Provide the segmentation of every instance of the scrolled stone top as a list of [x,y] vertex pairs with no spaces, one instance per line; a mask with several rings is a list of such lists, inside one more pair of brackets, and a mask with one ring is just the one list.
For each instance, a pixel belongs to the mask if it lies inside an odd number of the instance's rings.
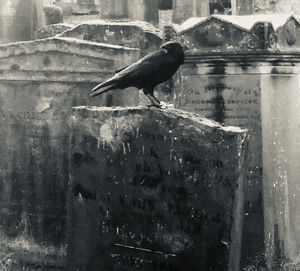
[[223,21],[223,22],[232,24],[233,26],[241,29],[245,31],[251,32],[255,24],[263,22],[264,23],[270,23],[275,31],[276,31],[281,27],[291,20],[295,20],[299,23],[297,17],[293,15],[284,14],[252,15],[244,16],[222,15],[215,14],[208,17],[192,17],[188,19],[180,25],[176,24],[171,25],[175,31],[179,34],[181,34],[194,28],[203,23],[212,19],[213,18],[217,20]]
[[196,17],[190,18],[180,25],[175,24],[165,27],[169,37],[180,40],[185,45],[188,53],[198,54],[199,53],[228,53],[236,54],[256,52],[268,52],[275,53],[279,52],[294,53],[300,52],[300,23],[299,18],[293,15],[285,14],[267,14],[263,15],[236,16],[228,15],[212,15],[208,17]]

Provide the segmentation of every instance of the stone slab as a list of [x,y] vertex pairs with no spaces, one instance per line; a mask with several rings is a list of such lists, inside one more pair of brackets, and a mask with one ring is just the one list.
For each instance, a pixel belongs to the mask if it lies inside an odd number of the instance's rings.
[[133,48],[139,48],[142,55],[146,55],[146,54],[158,49],[162,42],[162,34],[160,30],[153,26],[148,23],[140,21],[114,21],[97,20],[88,22],[79,25],[58,35],[60,37],[65,37],[74,38],[82,40],[95,42],[109,44],[113,44]]
[[34,31],[44,26],[45,24],[45,18],[42,5],[42,0],[29,0],[25,1],[19,0],[0,0],[0,44],[18,41],[29,40],[33,38]]
[[198,115],[174,109],[121,108],[75,107],[71,118],[72,122],[72,135],[70,153],[70,175],[68,205],[68,247],[67,264],[71,270],[232,270],[238,271],[241,239],[244,168],[244,157],[247,139],[246,131],[235,127],[221,127],[218,123],[202,118]]
[[[246,255],[257,255],[258,251],[262,255],[264,248],[264,231],[262,195],[263,191],[262,178],[262,164],[261,151],[262,147],[261,120],[261,99],[260,76],[242,74],[234,75],[218,74],[217,69],[221,72],[222,68],[221,64],[217,65],[214,70],[210,70],[210,74],[197,74],[198,69],[193,65],[187,65],[181,69],[181,85],[177,90],[185,89],[185,92],[177,93],[176,98],[175,106],[182,109],[195,112],[206,117],[228,125],[233,125],[249,129],[250,138],[249,141],[249,147],[250,151],[247,155],[248,163],[248,171],[245,182],[245,223],[243,245],[243,250]],[[223,65],[224,73],[226,69]]]
[[[52,259],[57,254],[64,256],[65,246],[66,216],[66,198],[68,177],[69,117],[73,106],[83,105],[102,105],[139,104],[138,93],[135,89],[129,89],[125,92],[117,91],[95,99],[88,96],[93,87],[113,74],[117,67],[127,65],[138,59],[140,54],[138,49],[134,49],[104,44],[95,44],[74,39],[50,38],[41,40],[15,43],[0,46],[0,127],[1,156],[0,161],[0,227],[1,241],[6,242],[0,246],[15,256],[21,254],[22,261],[28,257],[26,261],[31,262],[31,266],[39,266],[45,259],[39,249],[43,251]],[[44,269],[48,268],[46,263]]]
[[188,56],[187,63],[180,69],[180,82],[176,87],[175,103],[176,107],[196,112],[204,116],[221,122],[227,125],[235,125],[249,129],[249,152],[247,156],[249,166],[245,186],[245,222],[242,251],[242,261],[245,268],[259,270],[266,260],[269,270],[277,270],[279,265],[292,266],[299,261],[299,226],[299,204],[298,199],[300,194],[297,183],[298,166],[297,162],[299,154],[297,139],[298,135],[296,113],[299,108],[299,102],[297,98],[299,86],[299,59],[297,55],[286,53],[283,57],[267,55],[262,56],[238,55],[215,55],[213,59],[208,56]]

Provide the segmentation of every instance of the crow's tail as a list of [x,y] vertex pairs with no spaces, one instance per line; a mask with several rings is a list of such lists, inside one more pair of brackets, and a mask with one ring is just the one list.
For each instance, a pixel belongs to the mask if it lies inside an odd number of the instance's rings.
[[89,95],[92,97],[97,96],[106,92],[112,89],[116,88],[117,82],[113,80],[110,80],[106,81],[98,85],[94,88],[93,89],[91,94]]

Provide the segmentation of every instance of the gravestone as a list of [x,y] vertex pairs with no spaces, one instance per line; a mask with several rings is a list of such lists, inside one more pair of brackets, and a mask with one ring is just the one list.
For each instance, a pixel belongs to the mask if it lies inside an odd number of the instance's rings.
[[47,5],[49,6],[44,6],[43,10],[44,10],[45,15],[46,19],[46,25],[49,25],[63,23],[63,13],[62,9],[58,6],[54,5]]
[[95,0],[77,0],[77,5],[75,5],[73,9],[73,13],[78,14],[88,14],[99,13],[99,12],[96,5]]
[[127,0],[100,0],[100,6],[99,4],[100,12],[100,18],[103,19],[121,19],[126,18],[128,17],[128,13]]
[[245,219],[242,252],[242,261],[245,268],[259,270],[260,264],[264,265],[265,255],[268,270],[277,270],[278,265],[298,261],[300,245],[300,232],[297,226],[300,222],[299,203],[300,192],[297,186],[298,163],[294,163],[299,157],[296,139],[298,137],[297,122],[291,114],[296,114],[300,103],[294,95],[298,95],[300,30],[296,19],[290,15],[230,16],[215,15],[208,18],[199,18],[191,19],[179,26],[175,25],[169,29],[169,35],[174,37],[183,42],[187,49],[185,62],[180,71],[180,75],[175,88],[175,107],[195,112],[228,125],[234,125],[248,129],[250,134],[248,160],[248,169],[245,193]]
[[62,23],[58,23],[60,24],[54,24],[48,25],[37,30],[34,34],[34,39],[42,39],[46,38],[53,37],[67,30],[74,28],[74,25],[70,24]]
[[173,15],[172,19],[174,23],[178,24],[182,23],[186,20],[191,17],[201,17],[208,16],[209,14],[209,1],[207,0],[196,1],[194,0],[173,0]]
[[128,0],[128,17],[133,20],[136,20],[145,21],[157,26],[159,21],[159,0],[154,0],[150,1],[146,0]]
[[32,39],[34,31],[35,31],[45,25],[45,21],[42,4],[42,0],[29,0],[25,1],[21,0],[0,0],[0,43],[7,43],[11,42],[28,40]]
[[[0,170],[0,225],[1,247],[8,246],[8,254],[12,253],[13,261],[24,261],[24,266],[11,270],[26,270],[31,266],[45,265],[44,269],[55,270],[47,266],[49,260],[43,258],[43,252],[53,253],[52,261],[62,262],[56,258],[63,259],[65,249],[66,203],[66,197],[68,177],[68,140],[70,131],[68,121],[72,106],[85,104],[90,105],[135,105],[139,103],[137,91],[133,89],[127,89],[126,93],[118,91],[96,98],[89,97],[92,88],[112,75],[117,67],[126,65],[138,59],[140,50],[124,47],[92,43],[66,38],[49,38],[0,46],[0,67],[1,71],[0,80],[0,139],[1,145]],[[16,244],[12,248],[9,244]]]
[[249,15],[254,14],[255,10],[254,8],[255,2],[255,0],[237,0],[236,3],[237,16],[238,15]]
[[290,14],[299,15],[300,13],[299,2],[296,0],[278,0],[274,1],[256,0],[234,0],[236,8],[237,13],[238,15],[255,14]]
[[152,1],[144,0],[100,0],[100,19],[107,19],[112,20],[125,19],[146,21],[155,25],[158,25],[159,18],[158,14],[159,6],[159,0],[150,0]]
[[96,42],[108,44],[112,44],[135,48],[139,48],[141,52],[141,56],[143,56],[158,49],[162,43],[162,34],[160,30],[150,24],[146,22],[132,21],[134,22],[124,21],[120,22],[106,21],[101,20],[97,21],[82,23],[77,26],[58,35],[60,37],[67,37]]
[[68,205],[68,247],[67,264],[70,270],[170,270],[174,271],[215,270],[239,270],[239,261],[242,225],[242,213],[244,169],[244,156],[247,139],[246,131],[235,127],[222,127],[217,123],[202,118],[195,114],[173,109],[162,110],[139,107],[131,108],[75,107],[71,118],[72,122],[72,133],[70,153],[71,160]]

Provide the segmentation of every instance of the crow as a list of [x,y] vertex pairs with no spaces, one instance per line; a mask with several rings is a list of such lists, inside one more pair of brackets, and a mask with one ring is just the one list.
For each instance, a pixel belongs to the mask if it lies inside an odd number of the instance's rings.
[[139,89],[143,89],[144,93],[155,107],[161,107],[161,102],[153,95],[154,89],[157,85],[166,81],[172,77],[175,74],[179,67],[184,61],[184,50],[179,42],[171,41],[162,45],[159,50],[149,54],[136,62],[117,71],[113,77],[98,85],[92,90],[91,96],[93,97],[114,89],[124,89],[128,87],[135,87]]

